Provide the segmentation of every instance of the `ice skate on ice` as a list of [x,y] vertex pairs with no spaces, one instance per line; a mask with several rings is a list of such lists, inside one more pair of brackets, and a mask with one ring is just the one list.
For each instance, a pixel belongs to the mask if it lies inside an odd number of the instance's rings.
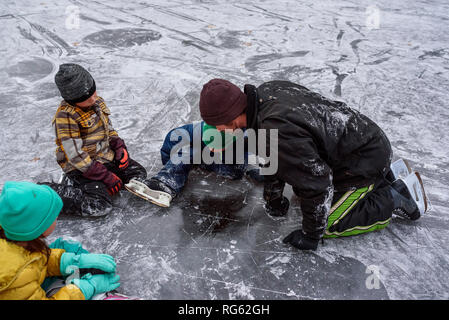
[[428,200],[424,190],[422,180],[418,172],[413,172],[404,178],[400,178],[393,182],[392,187],[392,192],[395,209],[393,211],[395,214],[409,218],[411,220],[416,220],[428,210]]
[[125,188],[130,192],[143,199],[151,202],[159,206],[164,207],[169,207],[171,201],[173,197],[170,193],[164,191],[160,186],[154,182],[158,181],[153,179],[142,181],[132,178],[126,185],[125,183]]

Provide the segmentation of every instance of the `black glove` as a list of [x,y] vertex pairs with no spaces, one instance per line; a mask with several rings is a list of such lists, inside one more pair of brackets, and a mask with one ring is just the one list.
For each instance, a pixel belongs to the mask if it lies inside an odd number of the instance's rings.
[[276,200],[267,201],[265,207],[267,213],[272,216],[279,217],[286,215],[288,211],[289,207],[289,201],[286,197],[282,196],[282,197],[275,199]]
[[311,238],[304,234],[302,230],[300,229],[292,232],[286,237],[283,239],[283,243],[287,244],[288,243],[297,248],[301,250],[316,250],[318,246],[319,241],[320,240]]

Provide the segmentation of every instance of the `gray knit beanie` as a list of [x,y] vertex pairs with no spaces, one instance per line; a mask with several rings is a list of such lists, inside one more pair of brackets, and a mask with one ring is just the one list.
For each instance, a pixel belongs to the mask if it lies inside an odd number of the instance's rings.
[[76,64],[68,63],[66,64],[60,64],[59,70],[55,76],[55,82],[60,92],[63,99],[70,104],[74,105],[73,104],[84,101],[91,97],[96,90],[95,82],[93,78],[88,71],[81,66]]

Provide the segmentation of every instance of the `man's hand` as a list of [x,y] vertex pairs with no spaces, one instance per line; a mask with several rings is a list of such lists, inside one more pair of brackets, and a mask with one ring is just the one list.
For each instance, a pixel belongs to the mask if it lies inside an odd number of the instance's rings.
[[297,248],[301,250],[311,250],[315,251],[317,249],[319,241],[318,239],[313,239],[306,236],[301,229],[294,231],[288,235],[288,236],[283,239],[283,243],[287,244],[288,243]]

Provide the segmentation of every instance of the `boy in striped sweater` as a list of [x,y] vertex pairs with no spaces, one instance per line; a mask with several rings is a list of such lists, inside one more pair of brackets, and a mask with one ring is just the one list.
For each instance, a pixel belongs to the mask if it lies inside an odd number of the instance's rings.
[[56,138],[56,159],[68,179],[67,183],[45,183],[54,189],[63,200],[64,204],[63,212],[86,216],[101,216],[110,212],[112,208],[112,198],[132,178],[146,178],[146,170],[138,163],[129,157],[127,147],[113,127],[110,118],[110,111],[101,97],[97,95],[95,81],[88,71],[76,64],[62,64],[55,77],[55,81],[63,99],[52,122],[54,126]]

